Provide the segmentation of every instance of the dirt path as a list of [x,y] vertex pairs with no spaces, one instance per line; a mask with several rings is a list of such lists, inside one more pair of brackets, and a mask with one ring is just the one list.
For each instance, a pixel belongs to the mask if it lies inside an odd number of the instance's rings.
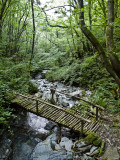
[[97,132],[100,136],[101,137],[105,140],[105,142],[111,146],[118,147],[120,147],[120,114],[112,115],[110,115],[110,114],[106,116],[104,121],[102,122],[104,123],[102,127],[101,126]]

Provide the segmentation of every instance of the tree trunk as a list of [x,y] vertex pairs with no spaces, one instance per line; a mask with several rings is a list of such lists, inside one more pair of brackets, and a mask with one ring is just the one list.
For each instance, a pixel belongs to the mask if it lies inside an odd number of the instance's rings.
[[32,45],[32,49],[30,59],[29,64],[28,68],[29,66],[28,70],[30,74],[31,69],[31,65],[34,53],[34,49],[35,39],[35,24],[34,13],[33,0],[31,0],[32,16],[33,26],[33,36]]
[[78,2],[80,10],[82,10],[82,12],[81,12],[79,17],[79,21],[81,28],[81,29],[84,34],[89,40],[96,49],[101,57],[102,59],[102,61],[106,69],[115,80],[119,87],[120,89],[120,80],[113,68],[112,65],[109,60],[108,57],[107,57],[105,52],[103,48],[98,40],[89,29],[85,26],[84,15],[84,9],[83,0],[78,0]]
[[89,7],[89,18],[90,30],[92,29],[92,25],[91,27],[92,23],[91,10],[91,0],[88,1]]
[[113,27],[114,23],[114,0],[108,0],[108,24],[106,28],[106,45],[108,52],[112,52],[114,48],[113,33],[114,25]]
[[107,20],[105,19],[107,19],[106,10],[105,1],[103,0],[98,0],[98,4],[99,4],[102,10],[105,20],[104,33],[106,33],[106,24]]
[[107,25],[108,23],[106,30],[106,44],[107,50],[109,54],[110,60],[113,68],[119,78],[120,78],[120,62],[118,56],[113,52],[114,50],[114,41],[113,37],[114,23],[114,0],[108,0],[108,21]]
[[3,1],[1,3],[2,7],[1,5],[0,18],[0,43],[2,43],[2,21],[4,12],[6,7],[7,1],[7,0]]

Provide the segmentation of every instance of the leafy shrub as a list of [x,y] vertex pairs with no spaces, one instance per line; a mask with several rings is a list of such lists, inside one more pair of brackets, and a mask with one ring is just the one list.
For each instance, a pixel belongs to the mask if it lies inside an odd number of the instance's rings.
[[7,85],[3,83],[0,81],[0,136],[2,133],[3,129],[7,127],[8,128],[10,129],[9,120],[14,117],[16,117],[12,114],[12,110],[9,108],[10,104],[10,98],[11,97],[7,96],[6,95],[7,90],[5,89],[8,89]]
[[33,94],[38,92],[39,91],[37,87],[31,82],[29,82],[28,91],[28,93]]

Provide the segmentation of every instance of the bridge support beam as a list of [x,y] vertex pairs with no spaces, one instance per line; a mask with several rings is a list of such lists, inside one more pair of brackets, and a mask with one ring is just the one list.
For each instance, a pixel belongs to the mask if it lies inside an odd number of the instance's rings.
[[98,121],[98,110],[99,110],[97,106],[96,108],[96,121]]
[[51,89],[51,93],[52,95],[51,100],[50,100],[53,105],[55,105],[56,104],[54,98],[55,90],[53,89]]
[[83,134],[84,122],[85,121],[81,120],[81,136],[83,136]]
[[62,135],[61,128],[61,124],[58,124],[58,129],[59,135],[58,133],[57,143],[60,143]]
[[38,100],[36,100],[36,112],[38,116]]

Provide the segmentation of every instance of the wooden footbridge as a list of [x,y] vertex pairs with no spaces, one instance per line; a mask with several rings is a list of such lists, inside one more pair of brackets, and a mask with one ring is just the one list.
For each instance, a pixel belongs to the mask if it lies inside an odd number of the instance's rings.
[[[28,96],[20,94],[15,93],[14,99],[12,101],[13,103],[17,103],[18,104],[22,107],[28,111],[45,118],[49,120],[53,121],[59,124],[59,125],[63,125],[73,130],[81,133],[82,134],[88,132],[86,133],[92,132],[96,132],[97,130],[100,126],[101,125],[99,121],[98,120],[98,111],[99,109],[104,110],[104,108],[100,106],[94,104],[82,98],[74,96],[76,99],[84,101],[89,104],[95,107],[96,107],[96,114],[94,119],[92,118],[87,114],[83,116],[81,116],[80,112],[74,112],[74,110],[70,109],[68,109],[55,105],[49,103],[41,99],[35,98],[31,97],[33,96]],[[67,96],[70,96],[68,93]]]

